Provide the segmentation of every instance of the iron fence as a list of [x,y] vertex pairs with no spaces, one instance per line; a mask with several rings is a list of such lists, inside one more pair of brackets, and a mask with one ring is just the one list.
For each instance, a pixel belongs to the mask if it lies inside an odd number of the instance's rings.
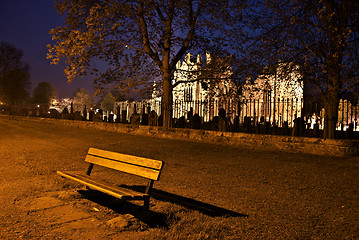
[[[324,128],[324,117],[325,115],[323,103],[316,101],[305,101],[301,98],[279,98],[274,101],[271,99],[265,101],[258,99],[243,99],[239,101],[231,99],[220,99],[187,101],[183,100],[177,100],[173,102],[172,113],[172,117],[175,119],[183,118],[188,119],[192,116],[197,114],[202,119],[202,123],[207,123],[212,121],[217,116],[219,116],[221,111],[232,125],[236,120],[238,124],[243,124],[247,121],[250,121],[252,125],[267,123],[271,126],[284,127],[294,127],[294,123],[297,118],[301,118],[305,125],[306,129]],[[354,105],[350,101],[344,100],[340,100],[338,111],[338,115],[337,130],[350,130],[359,131],[357,120],[359,116],[359,104]],[[140,102],[126,102],[117,103],[115,113],[121,115],[123,110],[128,121],[133,113],[141,114],[144,113],[148,114],[154,110],[159,117],[161,114],[161,100],[149,100]]]

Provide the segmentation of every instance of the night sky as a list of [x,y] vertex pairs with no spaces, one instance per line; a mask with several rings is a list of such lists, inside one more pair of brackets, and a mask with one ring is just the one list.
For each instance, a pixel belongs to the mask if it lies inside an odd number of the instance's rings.
[[0,42],[6,42],[13,45],[17,48],[22,49],[24,53],[23,61],[29,64],[31,68],[31,80],[32,84],[30,93],[32,94],[33,89],[41,82],[45,81],[51,83],[57,90],[60,97],[72,97],[76,89],[82,87],[87,89],[93,94],[92,79],[77,78],[69,84],[64,73],[65,64],[61,63],[58,65],[51,65],[50,60],[46,59],[47,49],[46,45],[53,43],[49,34],[50,29],[62,24],[64,20],[61,17],[53,8],[55,3],[51,0],[0,0]]

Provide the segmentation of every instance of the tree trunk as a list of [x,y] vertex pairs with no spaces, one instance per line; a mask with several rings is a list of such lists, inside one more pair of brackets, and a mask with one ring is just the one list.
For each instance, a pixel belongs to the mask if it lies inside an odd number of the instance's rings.
[[171,75],[169,72],[165,72],[163,75],[163,87],[162,92],[163,90],[162,99],[162,111],[163,123],[163,127],[168,128],[172,127],[172,115],[171,117],[172,109],[172,102],[171,79]]
[[337,91],[332,87],[328,86],[328,90],[326,95],[324,99],[325,119],[324,130],[324,138],[334,139],[335,137],[336,123],[337,125],[338,116],[339,96]]
[[327,80],[327,88],[324,95],[325,120],[324,129],[324,138],[335,139],[335,134],[336,126],[338,118],[338,110],[340,95],[341,86],[340,76],[342,57],[342,52],[341,48],[336,45],[338,43],[334,40],[332,40],[330,45],[331,45],[332,53],[327,60],[328,79]]

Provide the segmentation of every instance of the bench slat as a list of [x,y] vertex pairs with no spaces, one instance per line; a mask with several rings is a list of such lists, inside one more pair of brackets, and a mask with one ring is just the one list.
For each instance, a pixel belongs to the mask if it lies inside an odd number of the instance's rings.
[[71,179],[91,188],[108,194],[117,198],[127,200],[142,200],[149,197],[149,195],[147,194],[142,193],[118,187],[112,186],[107,185],[97,180],[92,179],[88,176],[87,176],[73,172],[65,172],[57,171],[57,174],[64,177]]
[[[112,152],[93,148],[90,148],[85,159],[90,164],[87,170],[86,175],[73,172],[67,172],[56,171],[61,176],[76,181],[92,189],[100,191],[120,199],[129,200],[143,200],[144,204],[143,207],[146,212],[149,208],[150,194],[153,184],[153,182],[159,180],[160,174],[163,167],[163,162],[161,161]],[[149,181],[148,182],[145,193],[143,193],[124,188],[109,185],[101,181],[95,179],[90,176],[94,165],[105,167],[145,178]]]
[[126,162],[115,161],[111,159],[104,158],[99,156],[87,155],[85,161],[93,164],[98,165],[117,170],[146,178],[153,180],[158,180],[159,178],[160,172],[161,171],[150,168],[143,167],[126,163]]
[[158,160],[156,160],[140,157],[124,154],[108,151],[94,148],[90,148],[88,152],[88,154],[97,156],[114,160],[124,162],[138,166],[149,168],[157,170],[161,170],[163,166],[163,162]]

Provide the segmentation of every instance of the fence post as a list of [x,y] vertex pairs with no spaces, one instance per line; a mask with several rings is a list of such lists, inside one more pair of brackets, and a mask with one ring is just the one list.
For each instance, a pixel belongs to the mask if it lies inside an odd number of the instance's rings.
[[291,107],[290,104],[290,99],[288,98],[286,99],[287,111],[287,117],[288,127],[292,127],[291,118],[292,118],[290,112]]

